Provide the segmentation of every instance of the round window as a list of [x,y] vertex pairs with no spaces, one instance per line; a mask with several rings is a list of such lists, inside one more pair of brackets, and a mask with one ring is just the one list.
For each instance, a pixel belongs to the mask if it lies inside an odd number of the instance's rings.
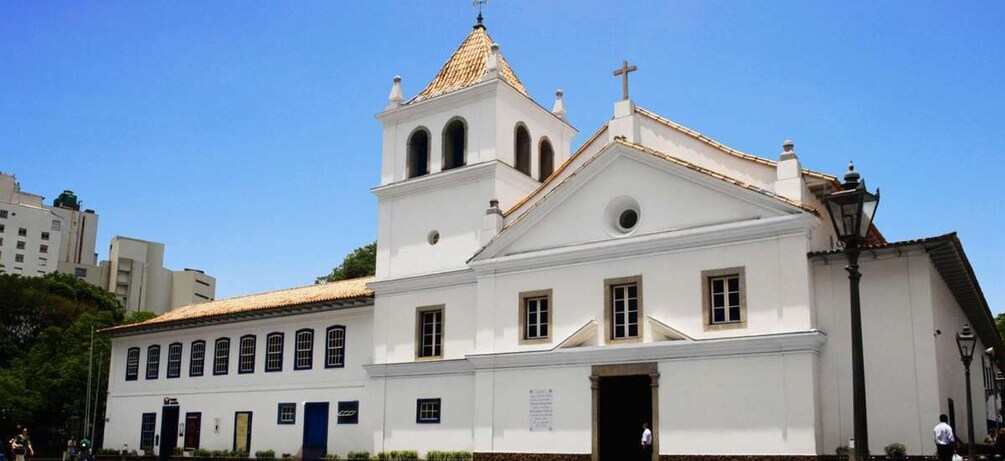
[[638,221],[638,214],[636,210],[632,209],[628,209],[621,212],[618,220],[618,224],[621,229],[625,231],[630,230],[634,228]]
[[637,200],[629,196],[618,196],[611,200],[608,204],[604,212],[604,226],[610,236],[615,237],[626,236],[632,234],[637,228],[641,220],[641,208]]
[[427,240],[430,245],[436,245],[438,242],[440,238],[438,231],[434,230],[428,234],[427,239]]

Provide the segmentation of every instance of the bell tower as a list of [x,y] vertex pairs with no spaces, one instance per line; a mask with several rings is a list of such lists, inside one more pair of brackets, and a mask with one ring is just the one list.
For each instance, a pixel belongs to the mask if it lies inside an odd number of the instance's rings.
[[378,197],[378,242],[377,279],[385,280],[464,269],[467,261],[481,246],[480,237],[486,212],[492,200],[498,201],[497,209],[504,211],[535,190],[569,156],[571,140],[577,132],[566,120],[562,92],[558,91],[554,111],[549,111],[533,100],[490,36],[480,20],[432,80],[415,96],[405,100],[402,77],[394,77],[388,105],[377,117],[383,124],[381,182],[372,192]]

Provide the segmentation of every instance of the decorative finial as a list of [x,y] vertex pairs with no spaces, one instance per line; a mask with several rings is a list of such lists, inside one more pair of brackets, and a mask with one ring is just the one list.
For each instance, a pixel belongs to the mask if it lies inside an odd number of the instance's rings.
[[485,73],[482,80],[485,81],[498,78],[499,72],[499,47],[498,43],[493,43],[490,48],[490,52],[485,64]]
[[556,98],[552,109],[552,113],[559,118],[565,120],[566,111],[564,106],[563,97],[564,93],[561,89],[557,89],[555,95]]
[[472,27],[475,29],[486,29],[483,23],[483,19],[482,10],[483,5],[487,4],[488,0],[474,0],[472,3],[473,6],[478,6],[479,12],[477,18],[476,17],[477,22],[475,26]]
[[622,67],[619,69],[614,71],[613,76],[622,76],[623,90],[623,100],[629,100],[628,83],[628,74],[633,71],[637,71],[637,67],[635,65],[629,66],[627,61],[623,61]]
[[794,144],[792,140],[787,139],[782,143],[783,151],[780,155],[779,161],[783,161],[792,159],[796,159],[796,155],[794,151]]
[[860,174],[854,170],[854,163],[849,161],[848,172],[844,176],[846,187],[851,188],[859,186]]
[[400,106],[404,100],[402,91],[401,86],[401,82],[402,78],[396,74],[393,79],[393,84],[392,89],[389,96],[389,104],[387,107],[388,109],[392,109]]

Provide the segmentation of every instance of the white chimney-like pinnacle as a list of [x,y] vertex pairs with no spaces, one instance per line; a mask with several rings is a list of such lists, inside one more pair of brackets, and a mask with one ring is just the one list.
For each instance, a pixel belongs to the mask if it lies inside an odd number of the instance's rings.
[[499,72],[499,47],[498,43],[493,43],[488,57],[485,64],[485,74],[482,81],[485,81],[498,78]]
[[393,84],[392,89],[389,96],[389,103],[386,109],[392,109],[400,106],[404,100],[402,91],[401,86],[401,82],[402,78],[396,75],[393,79]]
[[557,89],[555,94],[556,98],[552,109],[552,113],[559,118],[565,120],[566,110],[564,106],[563,97],[564,93],[561,89]]

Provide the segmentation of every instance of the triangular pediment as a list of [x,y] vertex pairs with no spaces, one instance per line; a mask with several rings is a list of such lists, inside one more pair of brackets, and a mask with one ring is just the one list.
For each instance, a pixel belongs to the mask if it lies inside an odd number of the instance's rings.
[[[642,147],[617,140],[606,147],[520,215],[512,219],[504,230],[472,260],[483,260],[499,257],[611,241],[678,232],[689,232],[718,226],[814,212],[812,210],[763,190]],[[637,224],[630,229],[620,228],[618,221],[623,210],[634,209],[638,217]]]

